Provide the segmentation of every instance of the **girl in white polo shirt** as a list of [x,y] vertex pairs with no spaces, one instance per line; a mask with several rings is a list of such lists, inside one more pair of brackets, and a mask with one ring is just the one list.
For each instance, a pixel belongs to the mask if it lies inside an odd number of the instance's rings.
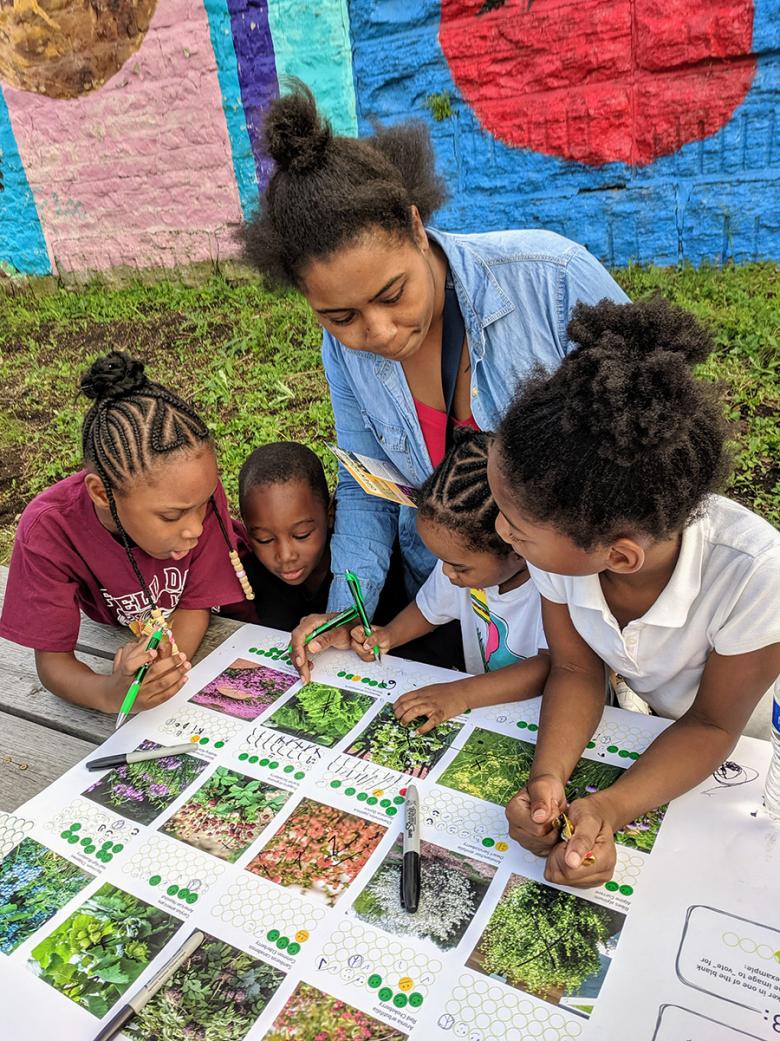
[[[599,885],[611,877],[615,861],[614,832],[627,823],[695,786],[726,759],[759,701],[780,671],[780,535],[771,525],[737,503],[712,493],[728,476],[724,421],[714,387],[691,376],[690,365],[703,361],[712,349],[711,335],[692,315],[657,298],[634,303],[577,307],[568,334],[578,345],[552,377],[540,372],[525,385],[506,414],[491,452],[488,475],[500,511],[496,530],[526,561],[539,590],[552,667],[544,692],[538,744],[529,782],[507,805],[511,836],[547,860],[546,879],[575,886]],[[552,821],[566,805],[564,786],[600,719],[604,698],[604,664],[621,674],[658,714],[676,720],[611,788],[574,802],[567,811],[577,833],[568,844],[560,842]]]

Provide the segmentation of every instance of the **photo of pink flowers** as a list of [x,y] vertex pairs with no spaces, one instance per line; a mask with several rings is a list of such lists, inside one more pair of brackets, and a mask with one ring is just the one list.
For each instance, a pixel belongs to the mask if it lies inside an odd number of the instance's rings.
[[282,695],[286,693],[298,680],[297,676],[277,671],[267,665],[239,658],[190,699],[191,703],[201,705],[218,712],[238,718],[251,721],[257,718]]
[[[111,770],[81,794],[104,808],[112,810],[133,821],[146,825],[151,823],[189,787],[208,765],[208,762],[189,754],[185,753],[127,765]],[[136,750],[155,749],[161,747],[158,743],[144,739]]]
[[232,863],[245,851],[284,805],[290,794],[261,781],[240,774],[219,766],[204,785],[160,827],[160,831],[205,852]]
[[307,897],[333,906],[344,891],[355,879],[385,834],[385,827],[336,808],[305,798],[260,852],[247,864],[247,870],[280,885],[296,889]]
[[340,1000],[329,995],[306,983],[300,982],[264,1037],[263,1041],[353,1041],[407,1041],[408,1035],[398,1031]]

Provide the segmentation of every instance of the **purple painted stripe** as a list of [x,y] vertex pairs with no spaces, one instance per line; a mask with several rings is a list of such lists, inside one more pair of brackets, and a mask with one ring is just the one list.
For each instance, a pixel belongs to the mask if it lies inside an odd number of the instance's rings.
[[272,38],[268,20],[268,6],[266,0],[228,0],[233,40],[237,59],[237,69],[242,102],[260,188],[264,189],[271,172],[272,162],[262,148],[262,123],[265,112],[271,100],[278,96],[278,84]]

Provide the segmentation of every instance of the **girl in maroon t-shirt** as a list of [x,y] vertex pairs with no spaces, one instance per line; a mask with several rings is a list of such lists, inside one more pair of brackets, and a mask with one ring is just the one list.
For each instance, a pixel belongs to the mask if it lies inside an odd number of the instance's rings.
[[[206,425],[188,404],[164,387],[147,379],[143,364],[120,352],[113,352],[95,362],[81,381],[81,391],[95,402],[85,418],[82,434],[84,469],[41,493],[24,511],[16,534],[0,627],[0,636],[34,649],[38,675],[45,687],[66,700],[108,712],[116,712],[138,667],[151,660],[135,708],[150,708],[173,696],[184,684],[191,659],[206,632],[211,606],[223,606],[253,595],[229,536],[231,528],[225,495],[218,478],[214,448]],[[98,622],[128,625],[140,639],[126,643],[116,654],[111,675],[97,674],[74,656],[82,611]],[[149,633],[163,626],[167,635],[156,652],[145,650]]]

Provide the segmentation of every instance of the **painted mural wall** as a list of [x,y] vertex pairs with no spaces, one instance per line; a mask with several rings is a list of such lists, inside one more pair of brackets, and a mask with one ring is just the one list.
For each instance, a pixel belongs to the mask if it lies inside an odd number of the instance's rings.
[[428,122],[452,198],[436,221],[447,230],[475,231],[503,227],[547,227],[581,241],[606,263],[751,260],[780,257],[780,126],[774,127],[780,88],[780,0],[379,0],[5,0],[0,6],[0,270],[29,274],[85,272],[121,267],[166,267],[237,256],[236,231],[270,172],[260,137],[262,115],[286,74],[308,82],[339,133],[368,132],[373,117],[392,123],[412,114]]

